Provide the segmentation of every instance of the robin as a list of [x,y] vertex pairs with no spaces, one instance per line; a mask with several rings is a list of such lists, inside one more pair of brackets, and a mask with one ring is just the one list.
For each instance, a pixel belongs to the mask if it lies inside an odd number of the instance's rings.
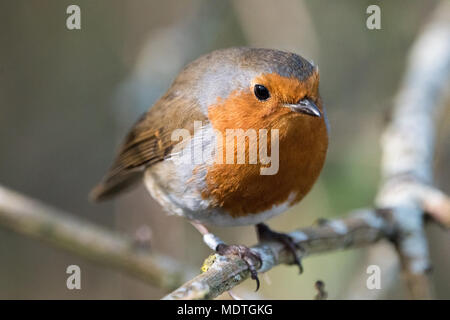
[[[169,89],[135,124],[126,136],[115,160],[103,180],[91,191],[91,198],[98,201],[108,199],[128,189],[142,179],[150,193],[169,213],[185,217],[202,233],[205,243],[221,255],[238,255],[247,263],[253,279],[259,284],[256,267],[261,261],[257,253],[244,246],[225,244],[207,230],[206,225],[228,226],[255,225],[260,240],[270,239],[282,242],[294,255],[296,263],[301,267],[292,239],[287,235],[270,230],[263,222],[268,219],[285,211],[304,197],[312,187],[323,167],[328,147],[328,123],[319,93],[319,77],[318,68],[299,55],[270,49],[242,48],[230,48],[215,51],[201,57],[187,65],[178,75]],[[229,137],[229,133],[237,131],[244,134]],[[256,158],[252,148],[259,151]],[[241,149],[238,144],[238,140],[243,141]]]

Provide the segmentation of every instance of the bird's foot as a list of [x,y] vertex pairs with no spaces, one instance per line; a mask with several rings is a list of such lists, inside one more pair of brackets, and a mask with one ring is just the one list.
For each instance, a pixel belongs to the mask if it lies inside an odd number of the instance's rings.
[[300,257],[297,254],[297,250],[302,248],[287,234],[276,232],[270,229],[267,225],[263,223],[256,224],[257,233],[259,241],[275,241],[283,244],[288,251],[291,252],[294,257],[294,263],[299,267],[300,273],[304,272]]
[[256,291],[258,291],[260,284],[256,268],[262,264],[261,257],[256,253],[249,248],[245,246],[241,245],[229,245],[222,243],[216,246],[216,251],[219,255],[226,256],[237,256],[243,260],[247,265],[251,275],[251,278],[256,281]]

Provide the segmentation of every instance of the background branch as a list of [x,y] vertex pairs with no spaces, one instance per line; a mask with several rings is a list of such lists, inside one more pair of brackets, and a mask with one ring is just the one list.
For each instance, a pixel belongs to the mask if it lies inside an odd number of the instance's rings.
[[140,248],[133,239],[80,220],[64,212],[60,211],[0,186],[0,225],[19,234],[37,239],[106,266],[115,268],[137,277],[153,285],[169,290],[175,288],[184,280],[188,270],[173,259],[156,253],[151,253],[146,249]]
[[450,16],[450,4],[444,1],[437,9],[433,18],[416,41],[410,53],[406,72],[395,102],[392,119],[382,137],[382,173],[383,181],[376,200],[376,206],[395,208],[395,218],[399,227],[395,242],[411,297],[416,298],[432,298],[432,289],[429,277],[430,264],[427,240],[423,226],[425,211],[436,221],[448,227],[450,219],[450,201],[442,192],[432,187],[433,175],[433,161],[437,121],[444,108],[444,102],[450,83]]

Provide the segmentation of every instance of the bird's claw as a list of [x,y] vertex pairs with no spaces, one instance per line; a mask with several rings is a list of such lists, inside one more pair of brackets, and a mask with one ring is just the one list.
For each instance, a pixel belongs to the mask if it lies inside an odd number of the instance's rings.
[[300,274],[303,273],[303,268],[300,257],[298,256],[297,251],[299,249],[303,249],[297,244],[296,244],[294,240],[287,234],[276,232],[270,229],[266,224],[261,223],[256,225],[257,229],[258,239],[261,241],[275,241],[283,244],[288,251],[291,252],[294,258],[294,262],[299,268]]
[[250,272],[251,278],[256,281],[256,290],[257,292],[260,286],[260,282],[258,277],[258,273],[255,266],[261,265],[262,261],[259,255],[246,246],[239,245],[235,245],[219,244],[216,249],[216,252],[220,255],[225,256],[229,256],[231,255],[240,257],[246,264]]

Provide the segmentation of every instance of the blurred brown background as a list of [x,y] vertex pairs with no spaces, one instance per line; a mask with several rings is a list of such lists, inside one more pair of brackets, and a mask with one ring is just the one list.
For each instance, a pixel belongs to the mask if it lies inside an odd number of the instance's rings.
[[[93,222],[131,234],[144,224],[152,228],[152,248],[199,268],[210,251],[203,245],[200,235],[183,219],[168,217],[141,187],[116,201],[98,205],[87,202],[87,194],[109,165],[119,141],[129,127],[168,87],[171,81],[184,64],[216,48],[247,45],[293,51],[317,62],[321,73],[321,91],[331,122],[331,144],[324,172],[311,193],[303,202],[269,223],[277,231],[313,224],[319,217],[333,217],[352,209],[371,205],[376,192],[379,173],[379,136],[396,90],[402,77],[409,48],[439,1],[409,1],[407,7],[400,1],[249,0],[241,1],[200,0],[178,1],[109,0],[83,1],[45,0],[41,1],[8,0],[0,2],[0,183]],[[165,293],[137,280],[26,238],[21,237],[0,228],[0,299],[159,298]],[[314,282],[319,279],[324,281],[330,298],[342,299],[354,296],[356,290],[364,297],[367,293],[358,277],[365,277],[365,249],[313,256],[304,261],[305,273],[300,277],[296,267],[280,266],[269,272],[271,285],[264,281],[260,292],[254,293],[254,283],[249,281],[235,290],[240,296],[248,298],[310,299],[315,295]],[[436,227],[429,226],[437,298],[450,298],[450,277],[447,271],[450,267],[450,235]],[[448,112],[437,141],[436,184],[450,194],[450,118]],[[226,241],[250,245],[257,240],[251,226],[229,229],[212,229]],[[82,271],[82,291],[66,289],[66,266],[78,264]],[[68,31],[66,27],[66,9],[71,3],[81,6],[81,30]],[[377,3],[381,8],[381,30],[367,30],[366,25],[366,7]],[[399,278],[393,288],[382,288],[382,298],[403,298],[403,285]]]

